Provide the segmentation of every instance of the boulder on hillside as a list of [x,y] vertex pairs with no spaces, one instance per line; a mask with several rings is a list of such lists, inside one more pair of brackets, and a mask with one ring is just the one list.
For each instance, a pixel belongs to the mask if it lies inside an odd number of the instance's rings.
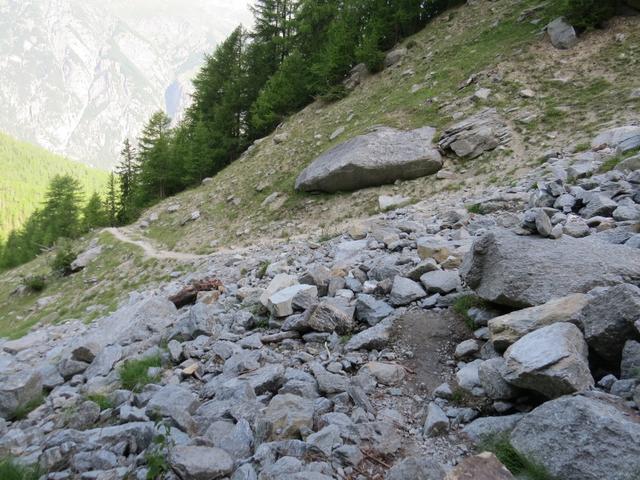
[[582,391],[594,385],[594,380],[590,373],[588,361],[588,347],[581,332],[575,325],[568,323],[556,323],[527,334],[505,351],[505,362],[504,378],[510,383],[518,387],[539,392],[549,398],[554,398],[567,394]]
[[544,466],[551,476],[565,480],[626,480],[635,479],[640,471],[640,418],[637,413],[625,407],[619,400],[612,396],[591,392],[583,395],[563,397],[543,404],[534,410],[518,423],[510,437],[513,447],[525,457]]
[[464,260],[460,273],[467,286],[475,290],[478,295],[486,300],[504,305],[521,308],[545,303],[552,299],[575,293],[585,293],[599,286],[611,286],[623,283],[640,283],[640,250],[621,245],[616,245],[589,238],[575,238],[564,236],[556,241],[532,236],[522,237],[502,229],[495,229],[478,238]]
[[41,374],[37,372],[28,373],[24,372],[6,376],[0,377],[0,418],[9,419],[19,407],[22,407],[38,399],[42,393],[43,384]]
[[449,150],[455,153],[459,158],[473,159],[478,157],[487,151],[493,150],[500,145],[508,142],[510,138],[510,132],[505,122],[497,113],[496,109],[486,109],[458,123],[457,123],[445,130],[438,144],[443,151]]
[[93,247],[78,255],[76,259],[71,263],[70,268],[71,273],[75,273],[80,271],[84,269],[90,263],[96,259],[102,252],[102,246],[98,245]]
[[525,335],[539,328],[558,322],[578,323],[578,316],[589,300],[587,295],[579,293],[549,301],[545,304],[515,311],[489,320],[488,325],[494,347],[499,351],[503,351]]
[[465,459],[448,473],[444,480],[515,480],[515,478],[493,453],[487,452],[482,453]]
[[605,146],[624,152],[640,147],[640,126],[623,126],[604,131],[597,135],[595,139],[592,142],[592,148],[601,148]]
[[555,48],[562,49],[568,49],[574,46],[578,41],[575,29],[569,24],[568,24],[564,18],[557,18],[547,25],[546,30],[552,44]]
[[408,132],[387,127],[381,127],[367,134],[355,137],[327,151],[313,161],[297,178],[295,188],[302,191],[321,191],[325,192],[350,191],[368,187],[392,183],[398,180],[408,180],[433,174],[440,170],[443,162],[439,153],[431,144],[436,130],[428,126]]

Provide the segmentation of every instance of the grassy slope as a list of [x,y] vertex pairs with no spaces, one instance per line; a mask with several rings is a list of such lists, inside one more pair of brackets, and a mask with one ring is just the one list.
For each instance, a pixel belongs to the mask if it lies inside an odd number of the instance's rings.
[[[588,140],[594,132],[609,122],[632,118],[638,107],[638,100],[628,101],[629,91],[640,86],[636,73],[640,57],[638,19],[617,19],[609,30],[587,34],[579,46],[570,51],[559,51],[552,48],[542,34],[542,26],[557,13],[553,1],[520,22],[521,12],[541,3],[536,0],[500,0],[493,2],[481,1],[472,6],[463,6],[437,19],[421,32],[403,43],[411,48],[402,63],[371,78],[342,101],[330,105],[314,104],[289,119],[278,131],[289,133],[289,140],[276,146],[270,136],[248,154],[216,176],[210,184],[184,193],[155,207],[161,218],[146,232],[149,237],[171,248],[206,253],[214,246],[253,243],[261,237],[289,237],[305,234],[321,237],[345,220],[375,213],[379,193],[393,192],[405,194],[417,200],[439,197],[453,191],[463,190],[467,193],[492,183],[509,184],[545,150],[564,147],[572,141]],[[465,164],[450,159],[446,168],[457,173],[453,180],[439,181],[432,177],[347,194],[316,196],[296,193],[293,188],[297,174],[319,154],[332,146],[379,124],[408,128],[429,125],[442,129],[453,122],[454,114],[468,115],[485,106],[494,106],[508,119],[515,131],[513,145]],[[280,192],[288,197],[283,207],[274,211],[260,205],[271,192]],[[487,102],[472,101],[471,96],[477,87],[488,87],[494,92]],[[179,227],[181,219],[196,207],[202,214],[202,219],[185,227]],[[478,85],[459,90],[459,85],[473,74],[478,74]],[[173,203],[182,204],[181,214],[166,214],[166,206]],[[529,87],[538,94],[534,99],[522,98],[517,92]],[[536,119],[527,124],[518,121],[525,111],[536,115]],[[332,142],[328,136],[340,125],[347,130]],[[625,32],[627,38],[622,44],[614,41],[614,32]],[[411,94],[413,84],[424,84],[425,88]],[[567,84],[554,80],[554,76],[569,77]],[[267,186],[260,193],[255,189],[261,183]],[[234,196],[239,206],[228,200]]]
[[[536,13],[529,18],[541,20],[537,25],[517,20],[522,11],[541,2],[534,0],[500,0],[464,6],[439,19],[404,44],[412,46],[402,64],[372,77],[343,100],[331,105],[314,104],[289,119],[278,131],[289,133],[289,139],[277,146],[269,136],[240,160],[223,171],[207,185],[183,193],[153,208],[161,217],[149,229],[137,231],[168,248],[199,253],[213,251],[216,245],[254,243],[303,234],[319,239],[339,229],[341,223],[376,212],[378,194],[393,192],[436,203],[447,196],[465,197],[496,183],[509,184],[536,161],[543,151],[589,140],[594,132],[611,124],[621,124],[638,116],[639,100],[629,100],[629,91],[639,88],[640,19],[617,19],[607,31],[590,33],[571,52],[552,49],[541,33],[541,25],[555,13],[549,10]],[[316,156],[329,147],[367,130],[371,125],[384,124],[404,128],[432,125],[440,130],[453,122],[454,114],[468,115],[487,105],[495,106],[508,120],[515,131],[512,146],[467,163],[448,158],[446,168],[456,173],[452,180],[437,180],[432,177],[346,194],[314,196],[293,192],[295,177]],[[50,280],[47,290],[38,296],[16,297],[8,296],[24,276],[47,271],[46,256],[11,272],[0,275],[0,335],[20,335],[38,321],[59,321],[72,318],[90,319],[113,309],[133,289],[162,282],[176,266],[143,259],[138,248],[117,243],[105,233],[100,239],[107,247],[102,257],[82,273],[70,278]],[[266,197],[276,190],[287,196],[283,206],[273,211],[260,205]],[[477,87],[489,87],[494,93],[483,105],[469,99]],[[48,308],[34,309],[38,297],[60,294],[60,300]],[[179,221],[196,208],[203,216],[197,221],[180,228]],[[478,74],[478,85],[458,91],[458,86],[472,74]],[[519,97],[521,88],[531,88],[538,94],[532,100]],[[340,125],[347,130],[332,142],[327,138]],[[526,113],[536,115],[535,120],[525,124],[516,120]],[[178,213],[166,213],[167,206],[176,203],[182,206]],[[411,86],[423,82],[427,87],[412,95]],[[101,313],[86,311],[91,305],[103,305]],[[625,33],[625,42],[615,41],[615,33]],[[557,82],[553,77],[570,77],[569,83]],[[227,200],[232,197],[240,201],[239,206]],[[266,187],[259,192],[255,188],[262,183]],[[125,264],[116,271],[109,266]],[[97,282],[86,286],[90,278]]]
[[91,168],[51,153],[37,146],[17,140],[0,132],[0,198],[0,239],[12,230],[20,227],[26,218],[41,204],[49,181],[55,174],[71,174],[80,181],[85,191],[90,193],[103,190],[107,179],[108,172]]

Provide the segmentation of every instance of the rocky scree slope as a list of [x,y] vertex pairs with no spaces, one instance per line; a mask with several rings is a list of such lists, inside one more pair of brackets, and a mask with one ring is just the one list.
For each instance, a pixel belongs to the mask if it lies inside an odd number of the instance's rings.
[[[640,54],[639,17],[615,17],[606,29],[585,33],[575,38],[571,49],[554,48],[544,27],[557,16],[557,2],[482,0],[466,4],[434,20],[421,32],[406,40],[388,55],[387,67],[378,75],[369,75],[358,66],[346,83],[351,90],[347,97],[330,105],[318,101],[285,121],[273,134],[257,142],[244,156],[198,188],[187,191],[152,208],[137,225],[139,233],[169,249],[207,254],[221,247],[248,246],[275,238],[285,239],[308,235],[317,240],[341,233],[353,219],[365,218],[379,211],[379,195],[401,195],[413,203],[428,198],[436,205],[449,202],[451,197],[468,199],[492,188],[512,186],[524,173],[536,167],[548,151],[571,153],[587,148],[590,141],[602,128],[628,124],[636,120],[639,98],[636,72]],[[448,130],[464,130],[469,121],[486,110],[493,113],[476,125],[496,128],[496,138],[467,149],[456,143],[457,152],[444,143],[443,167],[437,175],[398,181],[353,192],[313,195],[295,190],[296,178],[315,158],[350,140],[383,126],[403,130],[436,127],[436,141]],[[196,210],[200,217],[194,222],[183,222]]]
[[[415,479],[517,478],[489,453],[473,456],[491,438],[507,441],[525,465],[538,465],[552,478],[629,480],[640,474],[640,377],[640,287],[640,171],[634,147],[640,145],[640,128],[630,125],[604,131],[593,139],[590,150],[574,154],[551,154],[513,187],[493,190],[466,203],[442,204],[435,215],[425,203],[398,209],[352,225],[341,235],[327,242],[295,241],[211,256],[197,267],[152,290],[135,293],[117,311],[88,325],[75,321],[39,328],[21,339],[1,342],[0,454],[43,466],[49,478],[146,478],[160,473],[169,479]],[[185,286],[211,276],[223,283],[190,295],[194,302],[178,308],[168,299],[184,298]]]

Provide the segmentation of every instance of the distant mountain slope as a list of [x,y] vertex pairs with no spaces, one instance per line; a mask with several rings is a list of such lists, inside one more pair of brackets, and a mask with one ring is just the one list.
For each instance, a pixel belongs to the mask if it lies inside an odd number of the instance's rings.
[[57,174],[70,174],[79,179],[85,192],[102,191],[106,183],[108,173],[103,170],[94,169],[51,153],[39,147],[20,141],[0,132],[0,237],[5,237],[8,232],[21,226],[25,219],[40,205],[50,179]]
[[136,135],[153,111],[164,108],[171,117],[179,116],[189,101],[192,77],[208,52],[236,26],[249,18],[247,2],[225,2],[221,0],[189,0],[187,9],[179,0],[148,0],[101,2],[97,0],[0,0],[0,129],[20,139],[38,144],[49,150],[89,164],[106,167],[114,165],[124,137]]

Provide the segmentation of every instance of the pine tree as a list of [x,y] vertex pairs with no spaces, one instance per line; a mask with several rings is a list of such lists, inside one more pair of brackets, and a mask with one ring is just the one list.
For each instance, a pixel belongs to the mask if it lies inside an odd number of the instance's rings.
[[43,234],[42,243],[47,246],[52,245],[59,237],[70,238],[74,238],[80,233],[81,229],[80,216],[82,193],[80,184],[78,180],[68,175],[57,175],[52,180],[45,196],[44,208],[42,210]]
[[104,224],[115,228],[119,223],[119,215],[120,211],[118,206],[122,204],[118,194],[118,183],[115,174],[112,172],[108,178],[106,195],[105,197],[103,210],[104,214]]
[[140,164],[140,176],[142,201],[147,202],[164,198],[170,193],[173,180],[170,147],[170,118],[162,111],[155,112],[146,125],[138,141],[138,157]]
[[121,160],[116,169],[117,181],[120,194],[117,209],[117,222],[123,224],[133,220],[136,211],[135,202],[137,193],[138,195],[140,168],[136,156],[135,150],[128,139],[125,139],[121,153]]
[[95,228],[98,228],[106,226],[106,213],[100,195],[96,192],[94,192],[87,203],[83,210],[83,231],[87,232]]

